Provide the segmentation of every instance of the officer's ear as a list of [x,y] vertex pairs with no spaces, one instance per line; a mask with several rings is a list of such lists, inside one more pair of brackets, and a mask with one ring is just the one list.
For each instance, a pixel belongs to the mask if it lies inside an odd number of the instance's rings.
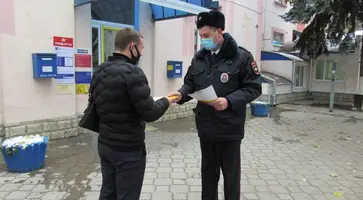
[[217,28],[217,34],[220,36],[224,35],[223,34],[223,30],[221,28]]

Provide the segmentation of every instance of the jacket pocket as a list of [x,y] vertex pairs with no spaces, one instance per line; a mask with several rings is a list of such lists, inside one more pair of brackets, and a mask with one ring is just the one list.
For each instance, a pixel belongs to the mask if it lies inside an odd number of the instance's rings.
[[207,74],[206,76],[206,71],[203,67],[199,67],[195,69],[191,72],[192,78],[193,76],[194,87],[195,91],[197,91],[205,88],[210,85],[210,79],[209,81]]
[[239,68],[237,68],[229,66],[222,66],[216,69],[214,79],[215,79],[214,83],[218,83],[216,85],[220,87],[223,91],[227,91],[231,92],[239,88],[240,86],[240,72]]
[[206,70],[202,67],[198,67],[198,68],[193,69],[191,73],[194,77],[195,76],[199,75],[205,71]]

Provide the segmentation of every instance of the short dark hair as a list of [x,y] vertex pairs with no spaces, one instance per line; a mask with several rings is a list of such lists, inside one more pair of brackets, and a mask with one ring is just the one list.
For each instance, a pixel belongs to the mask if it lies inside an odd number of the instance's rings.
[[134,42],[133,43],[137,44],[139,43],[141,38],[142,38],[142,35],[136,31],[130,28],[122,28],[117,34],[115,38],[115,43],[114,41],[115,46],[115,50],[120,50],[122,51],[126,49],[130,43]]

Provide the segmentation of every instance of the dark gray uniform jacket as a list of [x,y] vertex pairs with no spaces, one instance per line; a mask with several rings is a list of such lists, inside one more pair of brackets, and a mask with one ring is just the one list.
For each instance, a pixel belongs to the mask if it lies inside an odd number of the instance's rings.
[[210,51],[203,49],[196,53],[184,79],[184,84],[179,91],[183,97],[179,104],[182,104],[192,99],[186,95],[213,85],[218,97],[225,97],[229,104],[227,109],[223,111],[216,111],[213,107],[202,102],[198,102],[197,106],[194,110],[196,115],[195,118],[198,134],[201,140],[208,141],[214,141],[237,140],[244,138],[244,129],[246,114],[246,105],[260,96],[262,88],[261,86],[262,78],[255,67],[254,59],[250,52],[243,48],[238,46],[230,34],[227,33],[223,35],[225,40],[218,54],[218,58],[212,65]]

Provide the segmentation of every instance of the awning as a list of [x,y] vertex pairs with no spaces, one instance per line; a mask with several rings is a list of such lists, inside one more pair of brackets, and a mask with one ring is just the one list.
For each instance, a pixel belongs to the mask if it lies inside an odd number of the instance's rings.
[[82,5],[87,4],[92,2],[92,0],[74,0],[74,7],[77,7]]
[[[151,4],[152,11],[154,20],[163,20],[181,17],[184,17],[190,15],[194,15],[200,12],[204,11],[208,11],[208,9],[214,9],[218,8],[218,1],[208,0],[173,0],[176,1],[181,1],[192,5],[193,9],[192,9],[188,12],[176,9],[177,6],[173,7],[175,8],[170,8],[170,7],[153,4]],[[190,9],[185,9],[188,10]]]
[[261,54],[261,61],[285,61],[305,61],[305,60],[297,56],[291,54],[279,52],[274,52],[262,51]]

